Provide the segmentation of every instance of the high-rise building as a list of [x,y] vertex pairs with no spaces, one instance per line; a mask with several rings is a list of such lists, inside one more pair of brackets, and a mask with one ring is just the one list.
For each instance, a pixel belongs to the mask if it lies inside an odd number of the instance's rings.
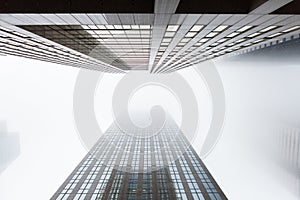
[[300,0],[284,0],[280,1],[270,0],[228,0],[221,4],[219,0],[200,1],[196,0],[91,0],[87,3],[82,0],[54,1],[46,0],[42,2],[38,1],[22,2],[18,0],[2,0],[0,10],[0,55],[13,55],[66,65],[112,73],[125,73],[131,70],[146,70],[152,73],[168,73],[185,68],[204,61],[227,55],[234,55],[256,50],[281,43],[299,37],[300,31]]
[[14,132],[9,132],[7,129],[7,125],[5,121],[0,121],[0,173],[6,169],[19,155],[20,153],[20,141],[19,134]]
[[125,131],[117,122],[113,123],[103,136],[102,135],[91,150],[79,164],[56,192],[51,199],[76,199],[74,200],[90,199],[94,200],[99,199],[177,199],[223,200],[227,199],[224,194],[186,138],[172,119],[168,118],[161,129],[154,126],[149,128],[126,127]]

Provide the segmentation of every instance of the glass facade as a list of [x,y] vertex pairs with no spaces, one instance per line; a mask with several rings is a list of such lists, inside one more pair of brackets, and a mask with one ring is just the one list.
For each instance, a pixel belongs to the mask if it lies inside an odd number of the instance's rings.
[[[268,16],[264,14],[246,15],[224,14],[220,15],[216,13],[207,16],[202,14],[186,14],[173,13],[177,6],[177,1],[167,5],[162,1],[155,1],[155,8],[160,11],[146,14],[135,12],[126,14],[122,13],[38,13],[25,14],[5,13],[0,14],[0,41],[0,55],[11,55],[34,59],[76,67],[96,70],[113,73],[124,73],[129,70],[147,70],[153,73],[169,73],[226,55],[238,55],[279,44],[299,37],[300,29],[300,24],[297,16],[285,15],[276,15]],[[167,12],[167,15],[160,15]]]
[[48,25],[50,26],[42,25],[28,25],[26,26],[19,26],[26,30],[48,39],[64,46],[91,57],[124,70],[130,70],[134,69],[139,70],[147,70],[148,68],[150,49],[150,45],[152,34],[152,25]]
[[117,123],[113,123],[103,136],[102,135],[92,149],[75,169],[54,195],[51,199],[81,199],[146,199],[203,199],[220,200],[227,199],[183,134],[172,120],[168,119],[162,128],[157,132],[150,128],[133,128],[127,127],[125,131],[120,128]]

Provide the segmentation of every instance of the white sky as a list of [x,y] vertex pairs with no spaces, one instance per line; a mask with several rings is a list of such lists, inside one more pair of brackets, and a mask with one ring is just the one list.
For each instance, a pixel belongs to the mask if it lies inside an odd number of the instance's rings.
[[85,150],[82,147],[79,140],[76,136],[73,118],[72,97],[74,82],[78,69],[36,61],[12,57],[4,57],[0,56],[0,120],[5,120],[9,131],[17,132],[20,134],[21,150],[21,154],[4,172],[0,174],[0,199],[5,200],[16,199],[49,199],[63,181],[85,154]]
[[[0,174],[0,200],[12,200],[29,199],[34,200],[49,199],[86,153],[77,135],[73,117],[73,89],[77,74],[79,70],[75,68],[20,58],[0,56],[0,120],[5,120],[9,131],[18,132],[21,138],[21,154],[5,171]],[[294,120],[300,113],[295,107],[299,107],[300,98],[299,81],[300,69],[294,66],[275,66],[264,68],[255,64],[233,63],[217,63],[218,69],[224,82],[227,106],[226,122],[223,134],[216,148],[210,156],[204,160],[207,166],[225,192],[228,198],[233,200],[262,199],[297,199],[289,189],[282,184],[276,174],[268,173],[274,163],[264,162],[263,151],[252,151],[252,143],[245,139],[254,137],[253,142],[262,129],[257,124],[257,117],[265,113],[279,113],[288,120]],[[112,120],[110,106],[103,106],[111,101],[112,88],[122,76],[113,76],[105,75],[103,79],[104,87],[99,87],[95,96],[96,102],[95,107],[98,121],[101,121],[100,126],[105,130]],[[201,110],[200,117],[204,122],[200,131],[208,128],[211,110],[207,93],[204,89],[196,90],[204,86],[195,76],[192,69],[188,69],[181,72],[193,85]],[[134,97],[130,105],[135,104],[142,105],[148,97],[144,94],[150,94],[154,91],[161,93],[162,98],[155,103],[164,104],[170,112],[176,116],[180,115],[177,99],[161,88],[152,87],[139,91]],[[101,98],[99,94],[106,94],[105,98]]]

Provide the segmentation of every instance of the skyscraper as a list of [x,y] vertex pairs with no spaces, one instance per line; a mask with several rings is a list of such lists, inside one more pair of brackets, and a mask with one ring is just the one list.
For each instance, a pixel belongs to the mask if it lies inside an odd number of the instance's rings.
[[0,121],[0,173],[6,169],[10,164],[12,162],[19,156],[20,152],[20,142],[19,135],[18,133],[10,132],[7,129],[7,125],[5,121]]
[[51,199],[81,199],[157,199],[209,199],[216,200],[227,199],[203,163],[192,147],[187,139],[172,119],[168,118],[164,123],[162,128],[151,126],[147,128],[140,128],[133,126],[128,126],[124,129],[116,121],[112,124],[105,134],[101,136],[94,146],[74,170],[57,191]]
[[229,0],[221,4],[219,0],[200,1],[196,0],[107,0],[90,0],[88,4],[82,0],[54,1],[47,0],[41,1],[21,2],[17,0],[2,0],[0,11],[0,55],[11,55],[34,59],[76,67],[102,71],[112,73],[125,73],[131,70],[144,70],[153,73],[170,73],[199,63],[228,55],[240,54],[278,44],[299,37],[300,31],[300,0],[284,0],[280,1],[270,0]]

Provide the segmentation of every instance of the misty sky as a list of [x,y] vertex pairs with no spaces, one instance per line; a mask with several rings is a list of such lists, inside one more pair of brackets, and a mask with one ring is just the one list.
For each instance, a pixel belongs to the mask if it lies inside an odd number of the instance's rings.
[[[273,128],[277,128],[279,123],[294,127],[300,116],[299,104],[300,100],[299,67],[292,63],[271,64],[250,62],[226,62],[220,61],[215,63],[224,83],[226,99],[226,122],[224,126],[223,133],[215,149],[204,161],[211,172],[229,199],[237,200],[268,199],[298,199],[292,187],[294,179],[290,179],[287,172],[276,165],[268,154],[270,147],[267,142],[272,140]],[[82,145],[77,133],[73,117],[73,88],[79,69],[65,66],[20,58],[0,56],[0,120],[6,121],[8,130],[20,133],[21,147],[21,154],[5,171],[0,174],[0,199],[6,200],[33,199],[31,200],[49,199],[87,152]],[[101,83],[107,86],[99,87],[95,94],[95,108],[100,127],[105,130],[113,120],[111,113],[111,101],[112,89],[123,75],[105,75]],[[180,123],[180,105],[174,96],[161,88],[150,87],[137,92],[130,103],[132,109],[136,105],[150,107],[154,101],[144,101],[155,94],[156,104],[162,104],[174,117],[176,121]],[[208,94],[201,80],[197,80],[192,69],[187,69],[180,72],[192,84],[199,102],[201,123],[200,138],[203,131],[208,129],[211,116],[211,109]],[[200,148],[199,139],[193,145],[198,152]],[[157,99],[158,95],[162,99]]]

